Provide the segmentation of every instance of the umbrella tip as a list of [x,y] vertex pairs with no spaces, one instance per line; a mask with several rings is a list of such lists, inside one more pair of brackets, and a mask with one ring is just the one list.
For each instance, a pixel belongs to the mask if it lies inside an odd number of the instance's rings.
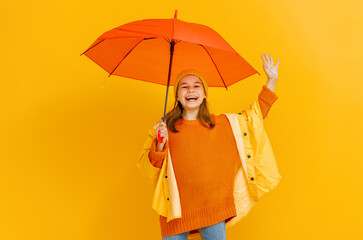
[[175,10],[174,19],[177,19],[177,14],[178,10]]

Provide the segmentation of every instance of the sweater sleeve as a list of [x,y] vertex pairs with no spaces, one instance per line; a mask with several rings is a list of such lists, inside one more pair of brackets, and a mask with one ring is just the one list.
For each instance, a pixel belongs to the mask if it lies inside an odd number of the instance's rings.
[[162,152],[156,151],[157,139],[158,138],[155,138],[152,143],[151,149],[148,156],[149,156],[150,162],[154,167],[161,168],[163,163],[163,159],[164,159],[168,151],[168,147],[169,147],[168,143],[168,139],[165,144]]
[[277,95],[273,92],[265,85],[263,85],[262,89],[258,97],[259,103],[263,117],[263,119],[265,119],[273,103],[278,99]]

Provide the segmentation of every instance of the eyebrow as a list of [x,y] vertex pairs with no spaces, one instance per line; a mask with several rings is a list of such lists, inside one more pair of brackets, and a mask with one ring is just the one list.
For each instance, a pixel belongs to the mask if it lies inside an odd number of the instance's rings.
[[[193,83],[197,83],[201,84],[202,83],[196,81],[196,82]],[[188,83],[183,83],[180,85],[186,84]]]

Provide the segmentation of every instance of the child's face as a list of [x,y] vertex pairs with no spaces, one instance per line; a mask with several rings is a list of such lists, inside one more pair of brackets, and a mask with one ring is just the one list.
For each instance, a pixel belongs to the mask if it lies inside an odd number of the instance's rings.
[[[206,97],[201,80],[196,76],[194,75],[186,75],[179,81],[178,96],[177,100],[181,103],[184,109],[189,110],[199,108],[203,101]],[[198,98],[195,100],[196,99],[187,100],[187,98],[191,98],[190,97]]]

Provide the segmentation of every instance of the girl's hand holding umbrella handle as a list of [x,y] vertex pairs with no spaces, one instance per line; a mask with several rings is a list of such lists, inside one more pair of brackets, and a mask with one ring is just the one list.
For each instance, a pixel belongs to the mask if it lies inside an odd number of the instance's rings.
[[165,144],[167,139],[168,139],[168,134],[167,136],[168,131],[167,130],[166,123],[162,121],[159,121],[156,125],[155,127],[157,135],[158,141],[157,146],[157,150],[161,152]]
[[[157,132],[158,136],[157,134],[158,138],[158,143],[162,143],[163,142],[163,138],[165,137],[161,137],[161,130],[158,130]],[[163,118],[160,119],[165,120]],[[159,122],[160,124],[160,121]]]
[[163,142],[163,137],[160,136],[161,132],[161,130],[158,130],[158,142],[161,143]]

